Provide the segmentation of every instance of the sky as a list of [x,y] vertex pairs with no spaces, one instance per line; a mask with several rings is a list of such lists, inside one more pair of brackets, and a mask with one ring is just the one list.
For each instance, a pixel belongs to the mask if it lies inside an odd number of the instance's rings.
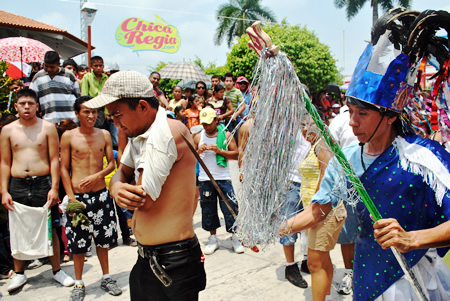
[[[211,62],[219,66],[226,65],[226,55],[230,50],[224,41],[220,47],[213,43],[218,22],[215,16],[219,5],[228,2],[228,0],[138,0],[131,1],[115,0],[91,0],[98,10],[92,25],[92,43],[96,48],[91,55],[102,55],[106,65],[118,64],[121,70],[135,70],[149,76],[149,68],[156,66],[160,61],[169,62],[193,61],[198,56],[204,64]],[[289,24],[305,26],[316,34],[321,42],[329,46],[332,55],[337,61],[337,66],[343,75],[351,75],[359,57],[370,38],[370,30],[372,23],[372,12],[369,0],[358,15],[349,21],[346,17],[344,9],[337,9],[334,5],[334,0],[262,0],[261,4],[273,11],[278,23],[285,19]],[[137,53],[120,45],[116,40],[115,35],[119,24],[128,18],[135,17],[154,22],[154,14],[178,29],[181,37],[181,45],[179,50],[173,54],[155,51],[141,51]],[[80,37],[80,2],[75,0],[18,0],[14,1],[2,1],[1,9],[64,29],[73,35]],[[411,9],[422,11],[426,9],[441,9],[450,11],[450,0],[412,0]],[[78,55],[75,59],[79,64],[82,58]]]

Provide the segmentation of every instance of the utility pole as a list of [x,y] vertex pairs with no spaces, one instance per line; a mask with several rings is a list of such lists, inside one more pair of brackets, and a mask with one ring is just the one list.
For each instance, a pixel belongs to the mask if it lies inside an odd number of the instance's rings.
[[[86,0],[80,0],[80,25],[81,39],[87,43],[88,41],[88,27],[81,11],[84,3],[88,1]],[[87,53],[83,53],[81,57],[81,63],[84,64],[88,65],[88,55]]]

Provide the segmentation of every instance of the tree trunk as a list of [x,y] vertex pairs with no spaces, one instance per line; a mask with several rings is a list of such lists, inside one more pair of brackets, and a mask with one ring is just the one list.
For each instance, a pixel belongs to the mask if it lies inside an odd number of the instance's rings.
[[372,0],[373,17],[373,23],[372,25],[373,27],[378,19],[378,0]]

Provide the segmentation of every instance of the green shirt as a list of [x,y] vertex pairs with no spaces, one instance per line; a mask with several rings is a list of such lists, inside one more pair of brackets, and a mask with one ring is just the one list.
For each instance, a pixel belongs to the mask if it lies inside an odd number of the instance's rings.
[[93,71],[84,75],[82,80],[80,90],[81,88],[81,96],[88,96],[95,97],[99,95],[102,90],[104,85],[108,78],[108,76],[107,75],[103,73],[102,76],[101,81],[99,82],[96,77]]
[[234,87],[229,91],[226,91],[226,88],[225,91],[224,96],[229,98],[233,105],[233,108],[237,108],[239,103],[243,102],[244,100],[242,93],[240,90]]

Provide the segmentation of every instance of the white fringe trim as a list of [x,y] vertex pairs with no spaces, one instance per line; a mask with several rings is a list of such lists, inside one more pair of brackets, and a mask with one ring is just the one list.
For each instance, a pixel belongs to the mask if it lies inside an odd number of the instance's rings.
[[403,137],[396,137],[393,144],[399,155],[400,163],[402,169],[422,176],[424,181],[432,188],[435,193],[436,202],[440,206],[442,205],[442,201],[445,194],[450,188],[450,174],[447,169],[433,153],[432,151],[425,147],[412,143],[408,143]]

